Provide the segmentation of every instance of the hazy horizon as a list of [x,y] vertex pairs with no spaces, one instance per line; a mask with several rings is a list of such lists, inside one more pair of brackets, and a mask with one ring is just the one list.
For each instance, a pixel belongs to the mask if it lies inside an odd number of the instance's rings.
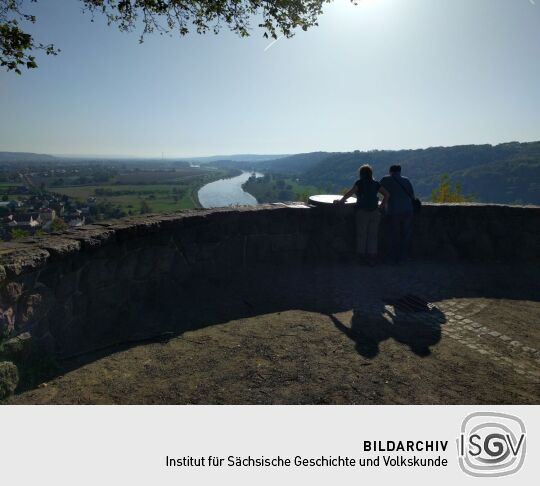
[[169,156],[165,153],[164,156],[151,155],[145,156],[141,155],[123,154],[76,154],[56,153],[34,152],[23,150],[0,150],[0,153],[4,152],[23,153],[31,153],[37,155],[48,155],[60,158],[96,158],[125,159],[165,160],[182,159],[204,159],[222,157],[248,156],[261,157],[285,157],[295,155],[321,152],[336,153],[343,153],[352,152],[358,150],[362,152],[383,151],[425,150],[432,148],[447,148],[459,146],[484,145],[490,145],[495,146],[507,143],[535,143],[540,142],[540,139],[536,140],[512,140],[495,144],[487,144],[475,143],[467,144],[430,146],[420,147],[408,147],[388,149],[384,148],[342,150],[337,150],[331,151],[318,149],[293,153],[245,153],[223,154],[210,153],[201,155],[185,155]]
[[427,0],[362,0],[356,8],[347,0],[338,0],[326,7],[318,26],[276,43],[262,37],[262,31],[254,27],[251,38],[241,39],[228,32],[188,37],[149,35],[141,46],[137,42],[139,33],[121,33],[98,16],[93,24],[77,3],[51,0],[26,7],[39,18],[31,31],[39,42],[53,42],[63,51],[56,57],[38,56],[39,68],[19,76],[0,70],[0,150],[39,153],[72,157],[157,158],[191,158],[231,154],[294,154],[321,151],[396,150],[473,144],[477,145],[540,140],[540,62],[540,6],[528,0],[456,0],[450,3]]

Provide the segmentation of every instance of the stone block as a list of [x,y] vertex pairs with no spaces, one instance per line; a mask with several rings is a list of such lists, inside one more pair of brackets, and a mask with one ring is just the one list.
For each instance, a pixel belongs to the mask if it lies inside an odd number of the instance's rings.
[[81,277],[82,288],[90,288],[98,286],[110,285],[115,279],[116,273],[117,260],[112,258],[104,259],[106,258],[100,258],[96,259],[92,259],[83,271],[84,273]]
[[26,332],[4,342],[0,346],[0,361],[3,360],[15,362],[19,362],[29,355],[32,338],[30,333]]
[[8,361],[3,361],[5,362],[0,362],[0,400],[5,399],[13,393],[17,387],[19,381],[19,377],[17,367],[13,363]]
[[23,291],[23,287],[21,283],[12,281],[7,283],[4,288],[2,292],[2,299],[3,303],[8,304],[15,304],[21,296]]
[[172,268],[173,262],[175,257],[176,249],[171,247],[158,247],[157,250],[157,255],[155,269],[155,273],[159,275],[166,274],[170,273]]
[[171,265],[171,269],[170,274],[172,279],[177,282],[182,282],[188,279],[191,273],[191,267],[188,263],[181,252],[175,252],[173,261]]
[[78,290],[79,278],[81,271],[76,270],[62,275],[58,280],[56,284],[55,293],[56,297],[61,300],[65,299],[72,294]]

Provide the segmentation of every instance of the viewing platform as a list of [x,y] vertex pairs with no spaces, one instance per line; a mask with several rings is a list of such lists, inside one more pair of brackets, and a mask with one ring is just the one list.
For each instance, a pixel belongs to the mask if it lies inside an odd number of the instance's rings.
[[540,396],[540,254],[540,208],[480,204],[426,205],[415,221],[410,261],[400,266],[381,264],[373,268],[354,263],[353,207],[311,207],[300,204],[277,204],[209,210],[194,210],[108,222],[50,235],[0,245],[1,308],[0,389],[9,403],[347,403],[381,404],[538,403]]

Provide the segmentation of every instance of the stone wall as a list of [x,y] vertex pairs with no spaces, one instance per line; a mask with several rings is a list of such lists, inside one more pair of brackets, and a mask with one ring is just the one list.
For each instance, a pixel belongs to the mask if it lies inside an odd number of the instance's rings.
[[[190,325],[187,316],[204,315],[203,296],[194,296],[190,290],[192,282],[215,278],[225,279],[259,264],[286,265],[349,259],[354,251],[353,207],[313,207],[279,204],[225,209],[186,211],[168,215],[145,216],[87,226],[61,233],[0,244],[0,397],[12,392],[26,365],[44,357],[63,358],[131,340],[135,341],[168,329]],[[416,217],[411,253],[417,259],[502,261],[536,261],[540,259],[540,207],[515,207],[494,205],[459,204],[455,205],[425,205],[420,215]]]

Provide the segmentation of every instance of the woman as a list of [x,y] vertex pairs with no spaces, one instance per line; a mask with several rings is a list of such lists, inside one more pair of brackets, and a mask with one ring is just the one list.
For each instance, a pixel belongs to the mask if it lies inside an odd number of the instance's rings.
[[357,198],[355,220],[356,226],[356,251],[359,259],[368,263],[372,266],[376,263],[378,244],[378,230],[380,219],[379,202],[378,193],[383,194],[383,199],[380,208],[382,209],[386,207],[389,197],[389,192],[378,182],[373,179],[373,172],[371,166],[366,164],[359,168],[359,178],[352,187],[340,200],[334,201],[338,204],[344,204],[349,197],[356,195]]

